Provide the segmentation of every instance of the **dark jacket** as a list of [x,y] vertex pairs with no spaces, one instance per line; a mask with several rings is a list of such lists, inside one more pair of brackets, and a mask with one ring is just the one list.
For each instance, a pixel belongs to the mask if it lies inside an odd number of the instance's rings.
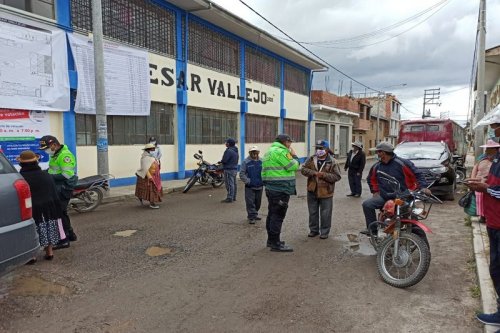
[[375,193],[379,192],[382,198],[386,200],[395,198],[395,194],[387,181],[381,180],[377,172],[379,170],[388,174],[396,178],[400,182],[401,191],[411,190],[413,191],[419,188],[427,187],[427,184],[423,175],[414,165],[411,161],[398,157],[395,154],[392,159],[386,164],[379,161],[372,166],[368,175],[367,180],[371,193]]
[[244,182],[246,187],[249,187],[253,189],[262,189],[263,183],[261,174],[262,168],[262,159],[254,160],[248,157],[241,163],[240,174],[240,179]]
[[489,186],[486,193],[483,196],[483,200],[484,214],[486,218],[486,225],[491,228],[499,230],[500,228],[500,152],[497,153],[490,168],[489,175],[486,182]]
[[[318,158],[312,155],[304,164],[301,169],[301,173],[308,178],[307,183],[307,191],[314,193],[318,199],[332,197],[334,193],[335,183],[341,179],[339,166],[331,155],[327,155],[326,161],[324,163],[320,171],[317,167]],[[319,171],[324,173],[324,178],[319,178],[313,175]]]
[[223,170],[237,170],[239,157],[238,148],[234,146],[229,146],[225,151],[221,160],[222,166],[223,166]]
[[344,168],[346,170],[351,170],[357,173],[363,174],[361,173],[363,172],[366,162],[366,158],[365,153],[361,150],[358,151],[356,155],[352,158],[351,162],[351,157],[353,153],[353,150],[350,150],[347,155],[347,159]]

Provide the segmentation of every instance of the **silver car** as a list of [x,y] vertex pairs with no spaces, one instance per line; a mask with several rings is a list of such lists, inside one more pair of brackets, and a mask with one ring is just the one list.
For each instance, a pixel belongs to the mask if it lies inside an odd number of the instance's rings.
[[32,208],[30,188],[28,184],[0,150],[0,275],[17,266],[25,264],[31,259],[36,256],[40,248],[38,236],[36,229],[35,223],[32,217]]

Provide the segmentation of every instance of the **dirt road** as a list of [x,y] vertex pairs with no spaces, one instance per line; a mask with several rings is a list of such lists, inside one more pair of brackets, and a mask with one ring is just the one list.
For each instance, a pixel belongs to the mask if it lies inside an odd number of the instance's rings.
[[[160,210],[139,207],[138,202],[131,200],[102,206],[96,212],[71,216],[80,239],[68,249],[57,251],[53,262],[39,261],[35,266],[26,266],[0,279],[0,331],[15,332],[319,332],[482,332],[482,327],[472,317],[480,309],[479,298],[473,298],[475,272],[470,269],[472,257],[471,233],[456,202],[434,207],[427,225],[435,232],[429,236],[432,250],[432,261],[429,273],[418,285],[404,290],[385,285],[378,276],[374,257],[364,242],[359,248],[348,241],[347,234],[357,234],[364,226],[359,198],[346,198],[347,180],[343,179],[338,185],[334,205],[333,235],[326,240],[308,238],[305,180],[299,176],[299,197],[293,197],[284,227],[283,239],[294,247],[294,253],[273,253],[265,247],[265,222],[250,225],[246,222],[242,192],[235,204],[220,204],[225,189],[196,188],[187,194],[176,193],[168,195]],[[261,210],[265,218],[267,205]],[[365,188],[363,198],[370,196]]]

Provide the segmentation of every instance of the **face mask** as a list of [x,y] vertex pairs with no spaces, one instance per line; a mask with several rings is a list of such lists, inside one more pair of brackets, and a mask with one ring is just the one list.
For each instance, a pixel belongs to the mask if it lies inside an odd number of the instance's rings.
[[326,151],[324,150],[316,150],[316,156],[320,157],[326,154]]
[[497,137],[495,133],[496,131],[496,129],[489,127],[487,134],[487,137],[492,140],[498,143],[500,139],[500,137]]
[[49,148],[45,149],[44,148],[44,152],[50,156],[53,156],[55,152],[53,151]]

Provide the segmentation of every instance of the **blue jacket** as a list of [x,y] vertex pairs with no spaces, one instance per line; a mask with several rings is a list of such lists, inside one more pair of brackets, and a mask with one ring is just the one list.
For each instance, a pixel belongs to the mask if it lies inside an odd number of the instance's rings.
[[258,189],[262,188],[263,184],[261,173],[262,169],[262,159],[254,160],[248,157],[242,162],[241,166],[239,176],[240,174],[240,179],[244,182],[246,187],[249,187],[254,189]]
[[234,146],[229,146],[225,151],[222,158],[221,162],[223,167],[223,170],[237,170],[239,157],[238,148]]

